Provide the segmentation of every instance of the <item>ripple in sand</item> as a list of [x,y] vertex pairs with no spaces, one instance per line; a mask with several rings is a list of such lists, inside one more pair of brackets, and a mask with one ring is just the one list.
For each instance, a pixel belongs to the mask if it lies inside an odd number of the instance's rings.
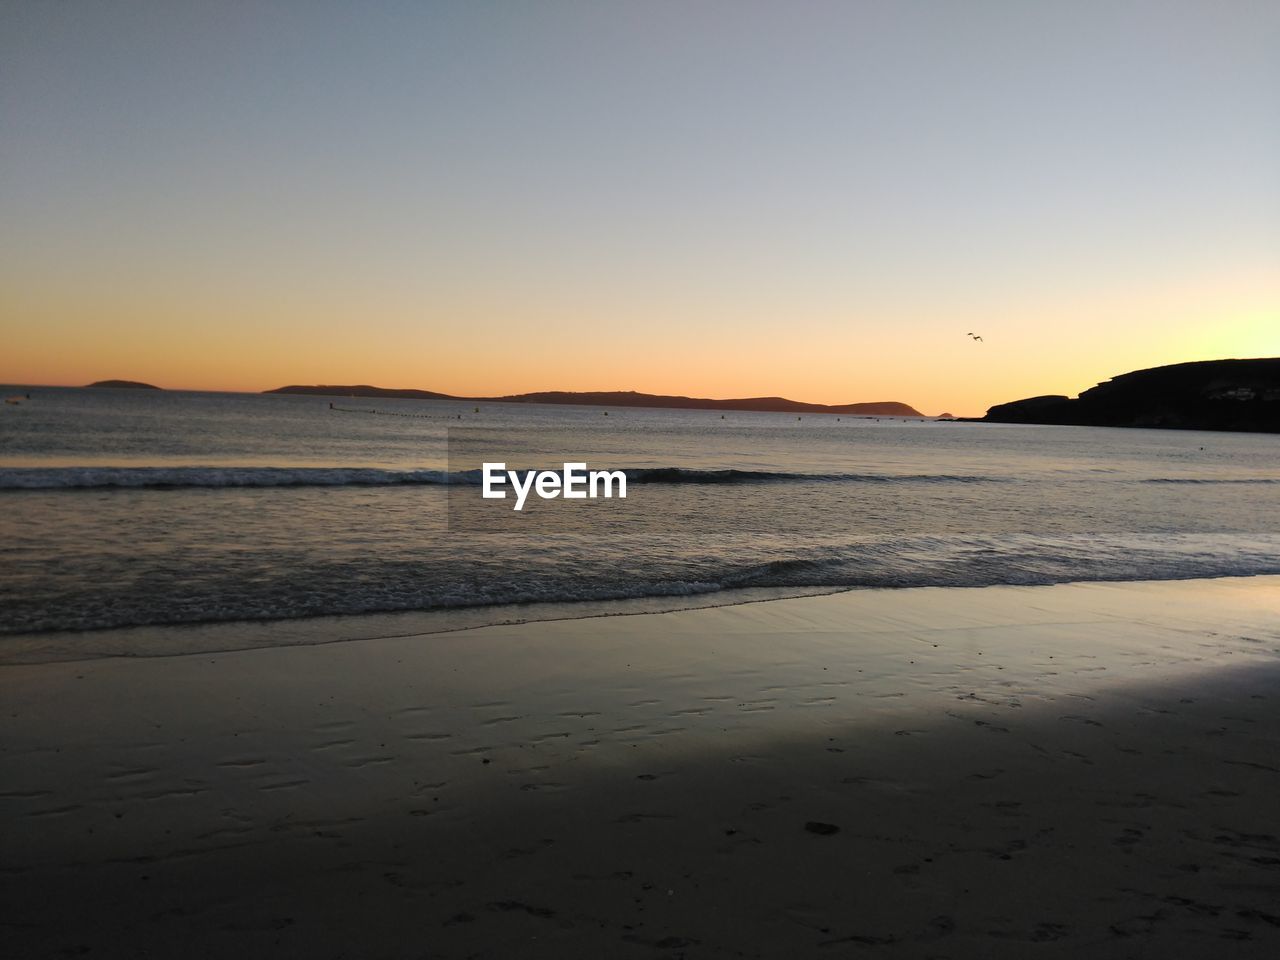
[[335,731],[354,726],[354,721],[348,720],[335,720],[325,722],[315,725],[314,729],[318,731]]
[[140,799],[147,800],[157,800],[175,798],[188,798],[200,795],[208,792],[206,788],[193,786],[184,788],[175,788],[144,793],[135,795]]
[[260,789],[266,791],[270,791],[290,789],[305,785],[312,781],[306,779],[291,780],[260,785]]
[[635,812],[620,816],[613,822],[620,823],[640,823],[650,821],[670,821],[676,819],[674,815],[662,813]]
[[391,756],[371,756],[369,757],[357,758],[347,762],[346,766],[353,768],[360,768],[373,765],[378,765],[393,762],[395,758]]
[[82,809],[82,805],[77,804],[35,810],[27,812],[26,816],[35,818],[59,816],[67,814]]
[[131,780],[136,779],[143,779],[151,776],[158,772],[155,768],[131,768],[107,774],[105,779],[109,781]]

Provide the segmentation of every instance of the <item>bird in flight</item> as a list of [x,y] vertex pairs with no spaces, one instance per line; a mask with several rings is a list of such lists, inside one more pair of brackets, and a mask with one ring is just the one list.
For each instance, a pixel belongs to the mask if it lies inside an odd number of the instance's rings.
[[969,336],[977,342],[983,342],[983,338],[979,335],[978,335],[970,331],[967,335]]

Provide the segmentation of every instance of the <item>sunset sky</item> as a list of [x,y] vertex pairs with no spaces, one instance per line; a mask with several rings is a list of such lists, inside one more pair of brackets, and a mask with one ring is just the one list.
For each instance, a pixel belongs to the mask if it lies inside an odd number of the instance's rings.
[[1076,393],[1115,373],[1182,360],[1280,355],[1280,3],[1265,2],[546,2],[0,2],[0,382],[74,384],[118,376],[178,388],[260,390],[294,382],[364,383],[483,395],[550,389],[625,389],[719,397],[776,395],[827,403],[901,399],[928,413],[979,414],[992,404],[1039,393]]

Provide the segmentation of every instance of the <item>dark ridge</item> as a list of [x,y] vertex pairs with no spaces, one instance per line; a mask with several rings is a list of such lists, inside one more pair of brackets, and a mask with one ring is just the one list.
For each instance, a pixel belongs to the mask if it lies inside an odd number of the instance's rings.
[[163,389],[151,384],[142,382],[118,379],[109,379],[96,382],[86,385],[86,388],[111,388],[134,389],[158,390]]
[[889,401],[829,405],[800,402],[779,397],[766,397],[723,400],[647,394],[629,391],[585,392],[552,391],[493,397],[462,397],[421,390],[384,388],[365,385],[291,385],[264,392],[274,394],[297,394],[348,397],[368,397],[455,400],[474,403],[492,402],[693,409],[732,411],[837,414],[862,416],[923,417],[921,413],[905,403]]
[[455,397],[446,394],[422,390],[386,388],[367,385],[289,385],[263,392],[269,394],[294,394],[349,397],[412,399],[436,399],[447,400],[468,399]]
[[1075,400],[1061,395],[1039,396],[990,407],[984,422],[1076,425],[1261,432],[1280,432],[1280,358],[1258,358],[1190,362],[1124,373],[1081,393]]

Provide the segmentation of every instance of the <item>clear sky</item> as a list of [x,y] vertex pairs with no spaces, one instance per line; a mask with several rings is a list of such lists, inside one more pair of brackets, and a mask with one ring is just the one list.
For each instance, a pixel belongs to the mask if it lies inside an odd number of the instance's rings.
[[1185,360],[1280,354],[1280,2],[646,2],[151,2],[0,0],[0,381],[72,384],[116,376],[176,387],[257,390],[294,382],[359,382],[481,395],[544,389],[624,389],[721,397],[778,394],[820,403],[902,399],[927,412],[981,413],[989,404],[1045,392],[1073,393],[1129,369]]

